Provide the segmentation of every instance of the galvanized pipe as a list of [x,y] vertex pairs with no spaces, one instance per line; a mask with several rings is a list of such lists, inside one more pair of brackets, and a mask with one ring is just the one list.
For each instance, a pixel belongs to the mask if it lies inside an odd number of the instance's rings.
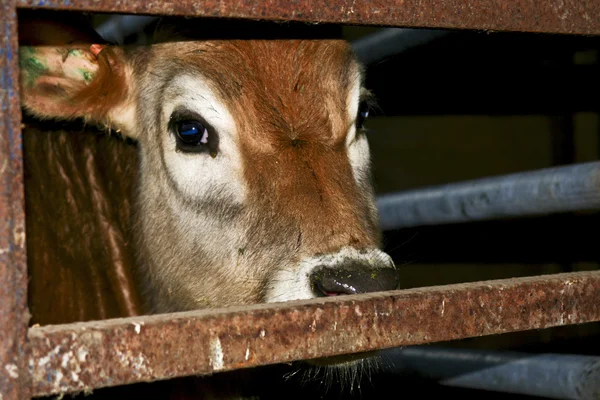
[[[387,57],[399,54],[405,51],[428,43],[440,37],[448,35],[450,31],[430,29],[388,28],[384,28],[377,32],[360,38],[352,42],[352,46],[359,60],[367,65],[381,61]],[[155,16],[125,15],[116,15],[109,18],[97,27],[96,31],[107,41],[122,44],[127,36],[141,32],[147,26],[159,18]]]
[[588,400],[600,398],[600,357],[595,356],[560,354],[532,354],[516,352],[504,352],[469,349],[457,349],[434,346],[421,347],[421,346],[385,351],[385,357],[395,365],[386,372],[416,373],[422,377],[435,380],[442,385],[559,399]]
[[124,43],[125,38],[133,34],[141,32],[150,24],[159,18],[155,16],[127,15],[117,15],[109,18],[101,24],[95,29],[104,39],[110,42],[120,44]]
[[450,184],[380,196],[377,201],[382,229],[387,230],[427,225],[435,225],[495,219],[510,217],[532,216],[565,212],[600,209],[600,161],[567,166],[550,168],[533,171]]
[[373,64],[378,62],[390,56],[396,55],[408,50],[428,43],[438,38],[448,35],[450,31],[431,29],[420,29],[386,28],[373,34],[367,35],[352,42],[352,47],[360,61],[366,65]]

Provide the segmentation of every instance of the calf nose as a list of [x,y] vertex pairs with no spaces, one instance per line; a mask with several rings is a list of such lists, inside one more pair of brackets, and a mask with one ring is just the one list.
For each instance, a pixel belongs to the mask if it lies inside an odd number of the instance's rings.
[[333,296],[347,294],[355,294],[382,291],[393,290],[397,288],[399,283],[399,275],[397,269],[388,267],[376,268],[355,263],[338,266],[316,267],[310,275],[311,286],[314,293],[318,296]]

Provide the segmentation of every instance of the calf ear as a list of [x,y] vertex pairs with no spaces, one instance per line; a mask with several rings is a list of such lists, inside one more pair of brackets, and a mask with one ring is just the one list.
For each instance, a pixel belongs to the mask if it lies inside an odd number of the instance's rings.
[[36,22],[36,32],[43,32],[46,37],[63,37],[62,43],[51,42],[47,45],[41,37],[33,41],[27,40],[19,49],[21,104],[27,111],[40,118],[67,119],[81,118],[118,130],[131,137],[136,137],[133,124],[135,106],[131,90],[131,72],[124,52],[121,48],[98,43],[98,37],[90,37],[88,42],[85,35],[61,29],[60,35],[51,35],[52,31],[60,28],[54,23]]

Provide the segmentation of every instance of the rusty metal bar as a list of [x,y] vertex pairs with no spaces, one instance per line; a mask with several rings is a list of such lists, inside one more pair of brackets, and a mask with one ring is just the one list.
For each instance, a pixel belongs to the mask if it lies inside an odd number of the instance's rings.
[[411,27],[466,29],[577,34],[600,34],[600,4],[595,0],[551,0],[545,1],[513,0],[508,1],[502,0],[459,1],[453,0],[347,0],[340,1],[316,0],[301,2],[291,2],[284,0],[276,0],[265,2],[230,0],[208,0],[201,2],[190,0],[171,0],[151,2],[131,0],[16,0],[19,7],[102,12],[223,17],[297,21]]
[[443,185],[380,196],[377,200],[382,229],[387,230],[419,226],[469,222],[511,217],[531,216],[563,212],[600,209],[600,161],[544,169]]
[[28,321],[27,300],[27,275],[25,243],[24,192],[23,183],[20,126],[20,106],[18,88],[17,42],[16,11],[14,0],[0,2],[0,28],[2,44],[0,46],[0,94],[1,103],[0,128],[0,399],[5,400],[25,399],[30,397],[26,347],[26,338]]
[[270,305],[259,305],[227,310],[199,311],[35,328],[29,330],[32,353],[30,362],[34,396],[59,393],[200,374],[306,359],[409,345],[596,321],[600,320],[600,271],[512,279],[317,299]]

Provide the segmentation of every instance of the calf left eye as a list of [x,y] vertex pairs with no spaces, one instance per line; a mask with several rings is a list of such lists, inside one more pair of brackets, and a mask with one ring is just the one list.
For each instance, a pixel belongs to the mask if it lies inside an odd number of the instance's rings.
[[363,128],[364,123],[367,118],[369,114],[369,106],[367,102],[365,101],[361,101],[359,105],[358,113],[356,119],[356,129],[359,130]]

